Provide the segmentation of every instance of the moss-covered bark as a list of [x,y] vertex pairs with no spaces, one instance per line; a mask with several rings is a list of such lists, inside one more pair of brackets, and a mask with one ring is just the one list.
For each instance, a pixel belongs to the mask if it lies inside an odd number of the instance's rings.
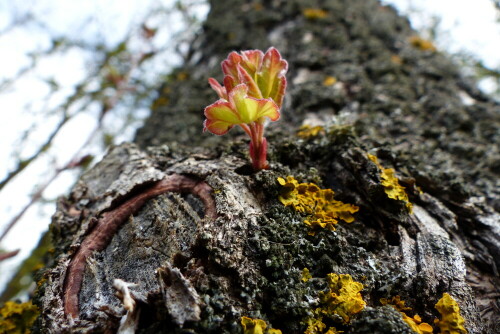
[[[37,299],[43,312],[38,329],[56,332],[67,331],[98,332],[117,328],[125,310],[111,285],[115,277],[139,285],[131,290],[141,312],[136,324],[140,333],[241,333],[241,316],[259,318],[286,333],[304,333],[307,320],[319,305],[318,294],[326,289],[326,274],[349,274],[365,286],[361,293],[368,306],[345,324],[334,316],[323,321],[347,333],[411,333],[400,314],[378,300],[398,295],[430,325],[439,315],[434,306],[443,293],[450,293],[458,302],[469,333],[493,333],[499,321],[497,289],[500,252],[499,142],[500,108],[460,75],[458,69],[442,53],[418,47],[407,21],[390,9],[370,0],[300,1],[214,1],[203,31],[193,45],[193,57],[180,71],[182,80],[170,80],[161,90],[164,103],[157,103],[149,120],[137,135],[136,144],[115,147],[101,163],[85,175],[67,200],[61,203],[51,226],[57,251],[56,265],[46,272]],[[218,65],[230,50],[277,47],[289,63],[289,89],[282,112],[282,120],[268,128],[271,170],[249,173],[246,140],[237,130],[223,138],[201,133],[204,107],[217,98],[205,82],[210,75],[220,79]],[[81,320],[71,323],[64,314],[61,295],[67,264],[77,246],[92,227],[94,217],[157,180],[171,173],[191,175],[211,185],[219,214],[215,222],[203,217],[203,206],[194,196],[166,194],[150,201],[124,225],[105,250],[94,255],[86,268],[80,300]],[[360,206],[353,223],[340,222],[335,232],[323,230],[312,236],[303,221],[305,217],[277,200],[281,190],[276,178],[288,176],[335,190],[335,199]],[[368,158],[368,153],[377,155],[382,166],[394,169],[414,208],[411,215],[405,203],[388,197],[381,183],[380,168]],[[303,124],[321,125],[325,131],[304,140],[294,133]],[[190,305],[185,311],[170,297],[176,294],[187,295]],[[307,267],[314,278],[303,283],[300,272]],[[308,15],[305,9],[321,9],[325,15]]]

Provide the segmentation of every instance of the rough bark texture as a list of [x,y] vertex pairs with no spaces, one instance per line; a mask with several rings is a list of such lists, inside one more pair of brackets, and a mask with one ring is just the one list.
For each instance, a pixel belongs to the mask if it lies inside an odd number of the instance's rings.
[[[399,295],[429,324],[439,315],[433,306],[445,291],[457,299],[469,333],[495,333],[499,332],[500,201],[500,107],[477,90],[442,53],[415,47],[409,40],[414,33],[405,19],[373,0],[289,1],[231,1],[214,1],[203,32],[195,42],[191,59],[181,71],[188,75],[186,80],[168,83],[161,90],[170,103],[156,108],[136,137],[137,146],[128,144],[113,148],[102,162],[84,175],[69,197],[61,202],[51,227],[56,249],[52,268],[44,272],[37,298],[43,312],[37,327],[46,332],[107,332],[116,330],[125,311],[111,284],[115,278],[139,285],[130,289],[141,313],[136,323],[138,333],[239,333],[241,316],[259,317],[286,333],[304,333],[306,319],[317,305],[318,293],[326,288],[325,277],[328,273],[350,274],[364,285],[362,295],[368,306],[347,324],[327,323],[349,333],[412,333],[399,314],[390,307],[380,305],[379,298]],[[289,87],[280,121],[266,129],[270,148],[271,170],[249,173],[246,140],[237,130],[223,138],[201,133],[202,108],[216,99],[205,82],[210,75],[220,79],[219,64],[229,51],[253,48],[266,49],[273,44],[289,62]],[[101,214],[173,172],[205,181],[212,188],[218,216],[215,220],[203,217],[204,205],[195,195],[167,193],[150,200],[126,222],[103,251],[97,252],[88,260],[79,297],[80,318],[75,320],[64,314],[62,294],[68,263]],[[277,201],[281,188],[275,179],[288,175],[335,190],[335,198],[361,207],[352,224],[338,223],[336,232],[321,231],[312,237],[303,221],[304,217]],[[403,202],[388,198],[380,181],[380,169],[366,157],[368,152],[377,155],[383,167],[395,169],[413,204],[414,214],[409,214]],[[309,139],[299,139],[294,132],[303,122],[324,126],[325,132]],[[302,11],[307,8],[323,9],[328,15],[323,18],[307,18]],[[305,283],[300,280],[302,269],[307,266],[315,279]],[[322,84],[327,75],[338,79],[334,85]]]

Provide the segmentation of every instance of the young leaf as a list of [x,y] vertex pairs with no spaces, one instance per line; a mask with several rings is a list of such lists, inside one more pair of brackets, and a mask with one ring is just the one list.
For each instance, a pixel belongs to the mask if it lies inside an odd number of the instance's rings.
[[225,87],[221,86],[219,82],[213,78],[209,78],[208,81],[211,87],[218,95],[221,99],[225,99],[226,100],[228,99],[227,92]]
[[263,123],[265,117],[269,117],[272,121],[276,121],[280,116],[279,110],[276,104],[270,99],[257,99],[247,96],[248,90],[247,85],[240,84],[228,93],[228,101],[221,99],[205,108],[205,112],[206,119],[204,123],[204,131],[207,130],[217,135],[222,135],[228,132],[234,125],[243,124],[248,124],[254,122]]
[[261,70],[257,77],[257,82],[263,97],[267,98],[271,98],[276,102],[279,107],[281,107],[285,89],[286,89],[286,80],[284,75],[287,71],[288,65],[286,61],[282,59],[278,50],[274,48],[270,48],[264,56]]

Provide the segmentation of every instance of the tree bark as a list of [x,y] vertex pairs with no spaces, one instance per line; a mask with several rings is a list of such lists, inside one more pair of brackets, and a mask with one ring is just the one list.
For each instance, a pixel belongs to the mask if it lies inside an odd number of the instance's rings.
[[[362,295],[367,306],[346,325],[329,319],[327,324],[349,333],[412,333],[398,312],[378,300],[398,295],[430,325],[439,315],[434,306],[445,292],[457,299],[468,333],[495,333],[499,330],[500,202],[500,106],[477,90],[445,54],[419,45],[406,19],[374,0],[288,1],[214,1],[202,32],[193,43],[191,57],[180,71],[184,80],[167,82],[161,90],[164,105],[157,105],[133,143],[114,147],[100,163],[84,175],[68,197],[60,202],[50,230],[56,247],[52,266],[43,273],[36,299],[42,313],[36,328],[43,332],[109,332],[135,329],[137,333],[239,333],[241,316],[259,318],[286,333],[304,333],[305,320],[318,305],[318,293],[326,288],[325,278],[328,273],[349,274],[363,285]],[[247,139],[235,130],[221,138],[202,132],[203,108],[217,99],[205,82],[210,75],[220,80],[219,64],[230,51],[256,48],[264,50],[275,45],[289,63],[288,88],[281,120],[265,129],[270,148],[271,169],[252,174],[247,156]],[[309,236],[304,216],[277,200],[282,189],[276,178],[289,176],[335,190],[335,199],[360,206],[353,223],[338,223],[334,232],[325,230]],[[107,244],[85,256],[76,316],[65,311],[68,266],[107,215],[114,215],[171,175],[180,175],[206,187],[206,194],[180,185],[149,199],[126,213]],[[388,198],[381,183],[380,168],[369,159],[367,153],[376,154],[384,168],[394,168],[414,207],[411,215],[404,202]],[[303,124],[322,125],[323,132],[309,138],[299,138],[295,132]],[[308,268],[314,279],[308,282],[301,281],[302,268]],[[137,306],[125,309],[128,291]],[[305,9],[322,9],[324,15],[308,15]],[[212,204],[205,194],[215,203],[216,216],[209,214]],[[123,283],[112,284],[117,279],[137,285],[128,287]]]

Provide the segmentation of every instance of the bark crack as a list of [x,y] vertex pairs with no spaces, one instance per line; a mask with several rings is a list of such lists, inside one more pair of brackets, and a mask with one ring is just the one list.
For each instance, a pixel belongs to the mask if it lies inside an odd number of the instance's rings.
[[95,251],[99,251],[104,250],[119,229],[128,219],[132,215],[138,212],[148,200],[164,193],[171,192],[183,193],[188,192],[200,198],[203,203],[205,216],[210,219],[215,219],[217,214],[214,200],[212,196],[212,188],[205,182],[189,176],[177,174],[172,174],[164,178],[138,194],[128,199],[111,210],[102,213],[96,224],[88,236],[84,239],[79,248],[69,263],[64,282],[63,296],[64,310],[65,314],[73,318],[78,318],[79,314],[79,293],[82,285],[84,272],[88,257]]

